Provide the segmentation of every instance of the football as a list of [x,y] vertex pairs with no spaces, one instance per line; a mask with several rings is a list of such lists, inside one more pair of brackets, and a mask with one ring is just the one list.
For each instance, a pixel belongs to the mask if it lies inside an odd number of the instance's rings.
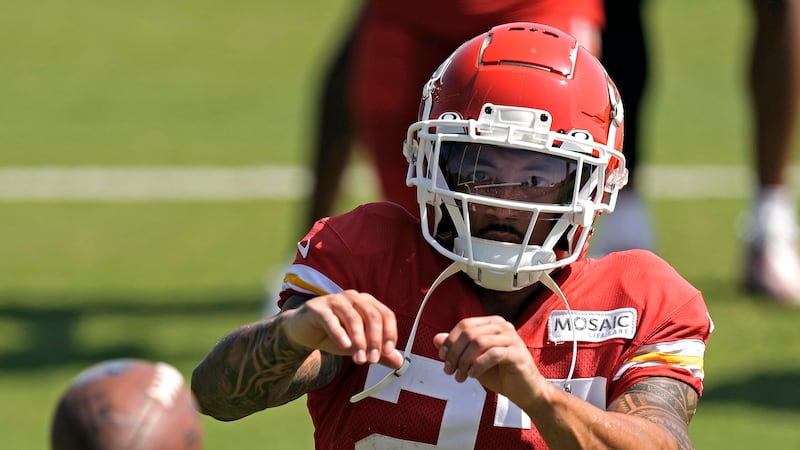
[[102,362],[88,368],[75,378],[61,397],[52,418],[51,429],[51,450],[139,450],[194,450],[202,448],[202,424],[194,399],[181,374],[176,368],[166,363],[134,359],[116,359]]

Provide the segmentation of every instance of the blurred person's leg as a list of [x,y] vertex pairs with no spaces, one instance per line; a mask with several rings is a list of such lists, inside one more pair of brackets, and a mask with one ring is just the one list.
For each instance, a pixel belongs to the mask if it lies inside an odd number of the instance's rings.
[[403,154],[403,145],[409,125],[416,121],[423,86],[440,62],[452,51],[452,47],[416,34],[391,18],[371,13],[369,8],[365,13],[359,33],[354,44],[350,70],[349,91],[350,101],[354,114],[354,126],[359,140],[372,164],[379,185],[381,198],[397,203],[414,215],[420,214],[415,191],[406,185],[408,163]]
[[755,28],[750,58],[749,86],[754,110],[754,129],[753,154],[757,184],[749,216],[745,257],[745,286],[750,290],[789,303],[800,304],[800,258],[797,245],[797,213],[789,181],[789,164],[793,146],[800,86],[800,2],[792,0],[752,0]]
[[312,166],[313,183],[303,232],[310,230],[316,220],[327,216],[333,213],[339,194],[342,178],[349,161],[355,141],[351,112],[347,91],[353,36],[358,25],[357,21],[353,28],[341,44],[339,49],[325,73],[317,99],[317,113],[313,139]]
[[640,128],[641,118],[640,110],[648,76],[648,58],[642,14],[644,0],[622,1],[605,1],[606,27],[602,36],[601,58],[610,76],[617,86],[622,96],[625,115],[625,134],[623,146],[627,166],[630,172],[629,183],[620,193],[615,212],[598,220],[597,238],[593,239],[589,254],[599,256],[613,252],[635,248],[654,250],[655,246],[650,215],[637,187],[637,175],[641,152]]

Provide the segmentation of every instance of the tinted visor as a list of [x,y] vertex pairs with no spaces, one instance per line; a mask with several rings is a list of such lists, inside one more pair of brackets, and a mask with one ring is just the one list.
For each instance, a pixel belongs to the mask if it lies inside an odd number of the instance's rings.
[[517,201],[566,205],[571,203],[578,162],[571,159],[530,150],[522,150],[493,145],[457,142],[441,142],[439,166],[451,190],[489,197]]

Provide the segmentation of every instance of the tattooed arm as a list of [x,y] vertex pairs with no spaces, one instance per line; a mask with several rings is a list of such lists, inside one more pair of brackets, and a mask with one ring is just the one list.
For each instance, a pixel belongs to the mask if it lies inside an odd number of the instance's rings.
[[642,417],[661,425],[669,431],[677,441],[679,449],[689,449],[693,448],[688,432],[688,426],[696,411],[699,398],[697,393],[690,385],[674,379],[661,377],[654,377],[642,381],[629,388],[609,405],[609,410],[626,414]]
[[[286,335],[284,325],[287,317],[284,313],[241,327],[227,334],[194,370],[192,376],[192,389],[198,401],[201,411],[220,420],[235,420],[266,408],[283,404],[300,397],[307,392],[330,382],[340,369],[341,361],[339,357],[293,344]],[[286,305],[284,312],[300,305],[305,299],[294,296]]]
[[539,372],[526,344],[520,337],[513,324],[498,316],[464,318],[448,333],[438,333],[432,342],[439,350],[439,356],[444,362],[444,371],[460,382],[472,376],[488,389],[505,396],[525,411],[551,449],[688,449],[693,447],[688,435],[688,425],[696,409],[698,394],[690,385],[678,380],[665,377],[649,377],[631,386],[610,403],[607,410],[598,408],[578,397],[567,393],[549,381]]
[[688,434],[688,425],[696,410],[698,399],[696,391],[687,383],[664,377],[652,377],[633,385],[610,404],[607,411],[600,410],[554,387],[550,395],[544,395],[550,401],[545,405],[537,405],[534,421],[551,448],[620,448],[643,449],[692,449],[693,445]]
[[379,363],[395,368],[402,366],[402,356],[393,348],[397,338],[395,316],[387,307],[370,295],[350,290],[345,292],[316,297],[307,301],[301,297],[291,297],[280,314],[234,330],[217,343],[192,373],[192,389],[203,413],[221,420],[235,420],[266,408],[284,404],[331,382],[341,369],[341,356],[349,355],[356,364]]

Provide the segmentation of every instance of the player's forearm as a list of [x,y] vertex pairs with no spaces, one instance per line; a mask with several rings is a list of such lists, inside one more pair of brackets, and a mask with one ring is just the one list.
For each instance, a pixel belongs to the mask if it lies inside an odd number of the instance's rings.
[[195,369],[192,375],[192,390],[198,401],[201,411],[220,420],[234,420],[264,409],[291,401],[304,393],[294,381],[302,365],[311,359],[307,364],[318,366],[319,357],[309,358],[311,350],[293,345],[286,336],[281,325],[283,317],[279,315],[272,318],[236,329],[224,337]]
[[555,386],[551,385],[544,390],[540,398],[524,408],[546,441],[550,449],[632,449],[630,450],[692,448],[687,435],[682,443],[663,426],[643,417],[617,412],[605,411],[561,390]]

